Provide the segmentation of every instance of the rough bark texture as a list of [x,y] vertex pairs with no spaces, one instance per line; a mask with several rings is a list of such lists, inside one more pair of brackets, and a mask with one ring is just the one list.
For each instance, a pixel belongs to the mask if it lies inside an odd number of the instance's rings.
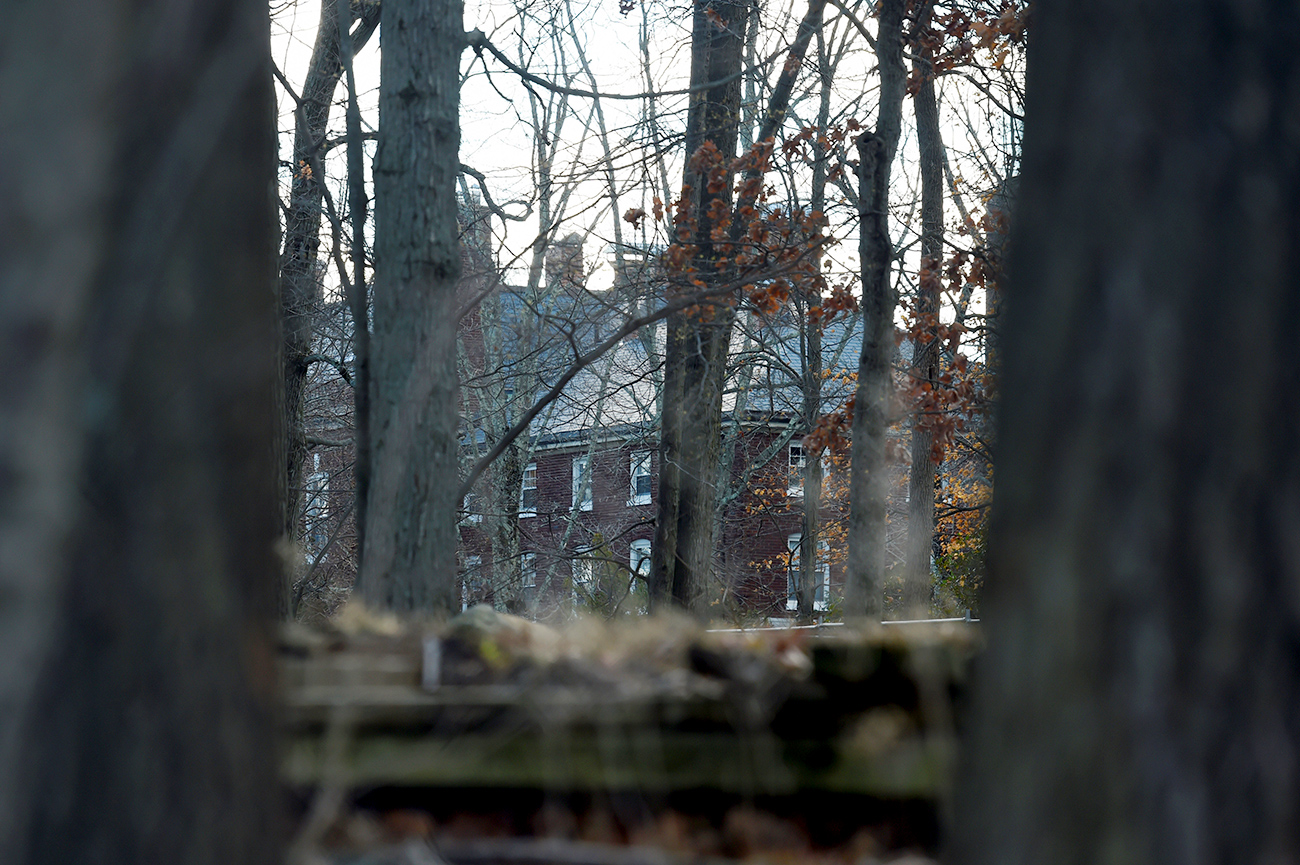
[[[343,71],[340,55],[338,2],[321,2],[321,15],[310,62],[295,115],[293,163],[296,168],[285,213],[285,229],[280,260],[280,296],[283,339],[284,399],[287,464],[286,469],[287,494],[283,516],[285,536],[298,538],[303,492],[302,472],[309,450],[303,438],[303,389],[312,353],[313,323],[322,303],[318,253],[323,209],[322,156],[334,95]],[[353,40],[362,44],[378,23],[379,5],[362,5],[363,16]]]
[[960,797],[954,863],[1262,863],[1300,860],[1300,455],[1300,366],[1291,355],[1300,320],[1300,282],[1293,258],[1300,245],[1300,10],[1291,2],[1076,1],[1038,7],[1030,59],[1024,175],[1016,210],[1005,317],[999,463],[985,612],[990,644],[978,679],[977,722]]
[[463,41],[463,4],[457,0],[385,0],[380,98],[380,137],[375,163],[375,275],[370,407],[371,471],[360,587],[365,600],[390,609],[450,611],[459,604],[457,589],[458,388],[455,362],[456,290],[461,270],[454,181],[458,170],[458,60]]
[[889,276],[893,252],[887,225],[890,169],[899,139],[904,81],[901,35],[904,0],[880,0],[877,51],[881,79],[879,112],[875,132],[867,132],[858,138],[859,169],[860,256],[862,272],[863,341],[859,362],[852,433],[848,559],[845,593],[845,617],[879,621],[886,564],[885,549],[886,511],[889,482],[886,455],[886,440],[893,389],[892,381],[894,290]]
[[[687,608],[695,608],[713,564],[717,468],[720,449],[722,385],[734,309],[726,303],[691,308],[668,319],[660,451],[659,501],[650,585],[652,604],[672,603]],[[692,41],[692,87],[717,80],[726,82],[693,94],[689,110],[685,146],[688,162],[682,183],[697,225],[690,242],[699,249],[692,263],[697,273],[683,275],[675,291],[688,294],[696,291],[689,278],[696,275],[708,287],[726,282],[731,269],[719,270],[711,234],[714,224],[707,211],[716,199],[730,208],[732,193],[729,170],[723,188],[710,190],[706,171],[693,170],[690,159],[704,144],[711,141],[728,162],[735,157],[739,123],[743,26],[720,27],[708,18],[709,11],[738,26],[746,16],[745,4],[726,0],[696,0]]]
[[[735,307],[731,297],[721,304],[701,306],[669,319],[661,427],[659,504],[650,588],[651,604],[669,597],[679,605],[695,609],[704,593],[704,580],[711,572],[715,558],[721,433],[721,408]],[[686,138],[687,164],[683,186],[695,219],[693,272],[681,278],[678,292],[696,291],[692,277],[698,278],[706,291],[735,279],[735,267],[724,264],[728,253],[716,251],[710,207],[717,200],[731,206],[734,155],[739,134],[743,26],[734,26],[749,14],[743,4],[713,1],[696,3],[692,51],[692,87],[714,81],[724,82],[692,96]],[[819,30],[826,0],[811,0],[771,96],[758,135],[758,142],[773,137],[784,121],[795,82],[812,35]],[[710,189],[707,168],[693,170],[689,157],[710,140],[726,160],[725,183]],[[735,245],[745,233],[756,198],[756,188],[743,191],[731,216],[730,241]],[[747,180],[760,180],[763,169],[755,164],[744,173]],[[723,25],[711,21],[709,12],[719,17]]]
[[[918,283],[916,312],[932,339],[914,343],[910,374],[923,386],[936,383],[940,344],[935,333],[939,309],[940,277],[943,255],[943,152],[938,109],[929,51],[925,50],[914,62],[914,70],[923,77],[914,98],[921,181],[921,243],[922,273]],[[929,614],[933,590],[931,561],[935,526],[935,464],[931,455],[933,437],[920,415],[912,414],[907,535],[903,579],[903,618],[924,617]],[[925,29],[933,8],[930,2],[919,19],[918,28]]]
[[[353,61],[357,44],[343,35],[353,32],[350,0],[335,0],[340,23],[339,55],[347,85],[346,122],[346,180],[350,228],[349,246],[351,274],[340,273],[349,310],[353,361],[353,464],[356,556],[359,563],[364,562],[372,460],[371,441],[371,357],[370,292],[366,277],[366,219],[369,202],[366,194],[364,154],[358,91]],[[340,225],[335,231],[342,234]]]
[[274,487],[281,468],[274,456],[276,363],[274,144],[267,7],[253,0],[185,4],[139,2],[24,4],[14,10],[0,49],[0,78],[8,101],[0,138],[4,249],[0,277],[5,352],[16,352],[0,402],[5,441],[18,459],[0,485],[1,578],[18,592],[5,591],[0,725],[0,859],[6,862],[182,863],[277,862],[275,765],[270,710],[274,675],[269,636],[278,572],[272,546],[280,528]]

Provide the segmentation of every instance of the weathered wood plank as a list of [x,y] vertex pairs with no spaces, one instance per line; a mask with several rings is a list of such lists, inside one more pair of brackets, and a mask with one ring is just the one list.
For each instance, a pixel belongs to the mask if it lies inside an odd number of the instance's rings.
[[[980,640],[969,626],[939,626],[791,641],[790,635],[697,635],[675,650],[679,666],[606,667],[602,658],[541,662],[526,653],[503,653],[506,639],[449,637],[435,656],[455,663],[435,676],[422,667],[430,656],[416,634],[295,642],[285,660],[287,683],[283,717],[289,737],[283,777],[294,786],[328,782],[350,786],[499,787],[581,790],[627,789],[667,791],[703,788],[742,794],[786,794],[812,789],[893,798],[937,798],[948,783],[954,740],[953,698],[961,689]],[[340,730],[347,745],[326,763],[324,741],[339,741]],[[419,683],[441,683],[426,691]]]
[[525,787],[560,790],[617,790],[668,791],[677,789],[706,788],[741,794],[788,794],[807,788],[892,798],[934,797],[947,780],[952,758],[951,742],[914,737],[874,752],[845,742],[785,742],[766,732],[743,734],[662,732],[651,729],[605,729],[575,732],[469,734],[447,738],[415,735],[373,734],[356,737],[336,765],[326,765],[320,737],[303,736],[292,739],[285,758],[283,776],[293,785],[312,785],[327,776],[355,787],[382,785],[426,786]]

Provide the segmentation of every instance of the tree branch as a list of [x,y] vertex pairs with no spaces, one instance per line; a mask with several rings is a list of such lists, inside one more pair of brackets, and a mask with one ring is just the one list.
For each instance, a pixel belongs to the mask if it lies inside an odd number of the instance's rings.
[[501,219],[521,222],[526,220],[532,213],[532,208],[524,201],[516,199],[505,204],[523,204],[528,207],[524,214],[518,216],[507,214],[493,200],[488,190],[485,175],[481,172],[463,163],[459,163],[460,172],[473,178],[477,181],[484,198],[485,203],[490,210]]
[[[473,49],[480,58],[484,49],[524,81],[538,86],[557,94],[595,99],[634,100],[667,96],[688,95],[721,86],[739,78],[749,70],[744,68],[738,73],[683,89],[626,94],[584,90],[557,84],[533,74],[511,60],[493,44],[481,30],[476,29],[465,34],[466,46]],[[785,50],[781,49],[766,57],[759,66],[765,66],[776,60]]]
[[680,311],[698,305],[709,298],[728,294],[755,278],[750,273],[738,279],[706,291],[675,299],[652,313],[629,319],[609,337],[584,354],[579,355],[554,385],[525,412],[520,418],[497,442],[490,451],[477,461],[460,487],[457,496],[460,500],[472,490],[474,484],[486,469],[510,444],[527,430],[533,420],[549,405],[561,396],[566,386],[578,373],[601,357],[625,338],[646,326],[667,318]]
[[304,435],[302,441],[310,447],[344,448],[351,447],[353,443],[350,441],[340,441],[325,439],[310,435]]
[[350,372],[344,364],[332,358],[319,354],[310,354],[304,358],[304,362],[309,365],[315,362],[319,362],[324,363],[334,368],[339,374],[350,386],[353,385],[353,380]]

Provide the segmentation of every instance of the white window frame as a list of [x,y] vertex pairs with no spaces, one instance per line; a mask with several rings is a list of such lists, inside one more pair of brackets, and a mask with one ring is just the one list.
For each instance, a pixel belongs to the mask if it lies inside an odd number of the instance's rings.
[[652,542],[647,539],[638,539],[631,542],[629,553],[629,568],[634,575],[644,578],[649,578],[652,549]]
[[521,588],[526,589],[535,589],[537,584],[536,552],[522,552],[520,555],[520,570]]
[[574,456],[572,463],[572,491],[571,508],[574,510],[589,511],[593,510],[594,502],[591,466],[592,462],[590,454]]
[[[590,557],[594,550],[586,546],[575,549],[571,563],[571,589],[575,605],[585,601],[591,596],[591,587],[595,580],[595,561]],[[581,595],[579,591],[580,584],[583,588]]]
[[[537,513],[538,496],[537,489],[538,472],[536,462],[531,462],[526,465],[523,473],[521,485],[519,515],[521,517],[535,517]],[[529,491],[533,492],[533,501],[530,507],[526,500]]]
[[[792,533],[787,540],[788,559],[787,564],[787,596],[786,609],[793,611],[798,609],[798,601],[795,589],[795,575],[799,570],[800,550],[802,543],[802,533]],[[829,543],[823,539],[818,542],[818,554],[816,570],[820,578],[819,583],[821,600],[814,594],[814,611],[826,611],[829,605],[830,585]]]
[[806,466],[806,455],[801,442],[791,442],[788,447],[788,462],[787,495],[793,497],[802,497],[804,492],[804,470]]
[[[648,451],[633,452],[630,456],[630,477],[629,506],[651,505],[653,485],[653,453]],[[638,480],[641,476],[649,479],[646,492],[642,493],[638,491]]]
[[[790,443],[788,447],[788,461],[787,496],[801,498],[804,494],[805,472],[807,461],[807,453],[803,446],[802,441]],[[823,479],[830,471],[830,462],[827,453],[822,453],[821,462]]]

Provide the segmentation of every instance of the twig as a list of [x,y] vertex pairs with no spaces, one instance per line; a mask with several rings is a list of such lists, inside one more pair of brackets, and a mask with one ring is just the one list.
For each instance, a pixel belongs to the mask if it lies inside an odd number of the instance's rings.
[[308,364],[319,362],[324,363],[334,368],[345,381],[348,385],[353,385],[353,380],[351,374],[346,365],[327,356],[319,354],[312,354],[304,358],[304,362]]
[[325,557],[336,541],[343,527],[352,513],[355,506],[355,498],[353,498],[338,520],[327,541],[313,561],[310,567],[301,579],[297,581],[293,589],[293,594],[291,602],[291,615],[296,618],[300,606],[312,577]]
[[505,213],[492,199],[487,186],[485,175],[481,172],[461,162],[459,168],[461,173],[471,176],[477,181],[484,198],[485,203],[491,211],[503,220],[524,221],[531,215],[532,209],[526,202],[519,200],[510,201],[506,204],[525,204],[528,208],[523,215],[516,216]]

